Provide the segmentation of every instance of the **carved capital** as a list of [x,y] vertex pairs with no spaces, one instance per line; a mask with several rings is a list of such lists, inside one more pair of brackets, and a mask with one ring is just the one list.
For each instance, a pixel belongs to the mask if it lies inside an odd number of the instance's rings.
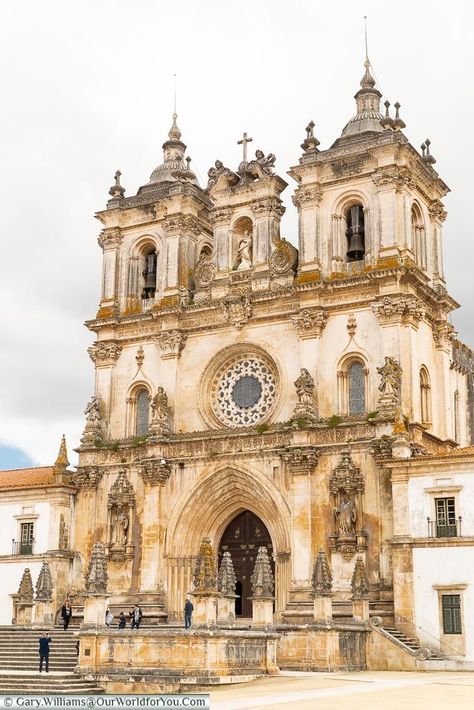
[[210,220],[211,224],[215,227],[227,224],[229,223],[232,215],[232,209],[217,209],[210,212]]
[[180,234],[184,230],[185,226],[185,220],[181,214],[173,214],[165,217],[162,223],[162,227],[166,233],[171,235],[176,234]]
[[179,358],[184,347],[188,335],[179,330],[162,331],[155,339],[155,345],[160,349],[162,359]]
[[96,490],[103,476],[104,472],[100,467],[94,466],[85,466],[83,467],[79,467],[74,475],[73,480],[74,484],[79,488],[84,490],[87,489]]
[[414,189],[416,185],[416,181],[410,169],[405,166],[390,166],[379,169],[372,175],[372,179],[375,185],[380,189],[395,189],[398,193],[404,186],[410,189]]
[[456,336],[456,332],[453,325],[446,321],[438,320],[433,325],[433,336],[436,348],[446,350],[447,352],[451,352],[451,345]]
[[121,244],[122,240],[122,234],[120,228],[107,228],[102,231],[98,238],[98,242],[100,246],[103,250],[112,249],[117,247]]
[[98,341],[88,348],[88,352],[91,359],[97,367],[104,366],[113,366],[117,361],[122,350],[122,345],[114,341]]
[[385,296],[378,300],[372,303],[372,310],[377,317],[381,325],[390,325],[399,323],[405,325],[412,325],[417,327],[420,321],[425,315],[425,309],[421,300],[414,296],[404,295],[398,296]]
[[316,447],[308,446],[301,447],[289,448],[281,455],[282,460],[284,461],[293,475],[308,475],[313,471],[317,464],[319,456],[319,453]]
[[278,217],[282,217],[285,212],[285,208],[279,198],[269,198],[267,199],[261,200],[252,204],[252,209],[255,215],[259,216],[263,216],[273,214]]
[[292,197],[293,204],[300,209],[316,206],[319,204],[322,198],[322,192],[320,184],[304,187],[300,187],[297,189]]
[[429,204],[428,211],[431,218],[440,222],[444,222],[447,216],[447,212],[445,211],[443,203],[439,200],[434,200]]
[[139,472],[145,484],[153,486],[154,485],[165,485],[171,474],[171,466],[163,459],[148,459],[142,461]]
[[297,329],[299,336],[303,339],[321,336],[328,319],[328,314],[321,309],[313,310],[303,309],[297,314],[290,318]]

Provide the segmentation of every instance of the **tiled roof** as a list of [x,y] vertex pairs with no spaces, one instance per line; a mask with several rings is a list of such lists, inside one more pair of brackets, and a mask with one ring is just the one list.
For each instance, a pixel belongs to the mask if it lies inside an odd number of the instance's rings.
[[474,446],[466,446],[468,447],[464,447],[452,450],[445,454],[441,454],[444,456],[450,457],[467,456],[474,456]]
[[55,480],[55,470],[53,466],[47,467],[40,467],[10,470],[0,470],[0,490],[26,488],[37,488],[53,484]]

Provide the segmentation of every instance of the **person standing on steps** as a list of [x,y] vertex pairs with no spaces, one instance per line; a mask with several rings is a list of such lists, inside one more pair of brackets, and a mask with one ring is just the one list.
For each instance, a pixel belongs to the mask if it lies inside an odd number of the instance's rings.
[[72,616],[72,608],[69,599],[66,599],[61,609],[61,617],[63,621],[63,626],[64,630],[67,630]]
[[191,626],[192,619],[192,615],[194,608],[192,602],[187,597],[185,604],[184,609],[185,629],[189,629]]
[[133,610],[130,612],[130,616],[132,620],[131,623],[131,629],[135,629],[138,630],[141,622],[142,617],[142,613],[141,608],[137,605],[135,605]]
[[49,662],[50,644],[52,639],[44,633],[39,640],[39,673],[41,673],[43,668],[43,661],[45,664],[45,670],[48,674],[49,670]]
[[126,618],[123,611],[121,611],[119,615],[119,620],[118,629],[121,630],[125,629],[126,627]]
[[114,617],[110,610],[110,609],[107,608],[105,616],[105,623],[107,627],[110,627],[112,624],[114,620]]

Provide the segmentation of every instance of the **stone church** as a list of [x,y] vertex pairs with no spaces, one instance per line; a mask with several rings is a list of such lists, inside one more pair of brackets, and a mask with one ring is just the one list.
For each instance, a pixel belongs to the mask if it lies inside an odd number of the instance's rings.
[[[207,185],[200,185],[190,163],[175,114],[163,150],[163,161],[134,195],[126,196],[117,171],[106,208],[96,214],[103,228],[98,239],[103,255],[102,291],[98,312],[86,325],[98,338],[89,350],[96,372],[95,393],[88,405],[75,482],[77,488],[71,597],[77,608],[84,601],[84,577],[95,543],[102,543],[107,561],[109,604],[117,610],[138,602],[150,624],[181,622],[186,596],[193,593],[193,572],[202,540],[208,538],[219,563],[229,552],[235,572],[235,614],[237,621],[252,617],[252,577],[258,550],[266,546],[275,582],[273,608],[275,624],[308,623],[313,617],[315,559],[322,550],[331,570],[333,618],[349,616],[356,559],[365,569],[370,612],[392,627],[395,619],[412,619],[414,584],[412,549],[396,526],[407,509],[403,492],[394,501],[390,461],[411,465],[470,445],[473,436],[472,353],[457,338],[448,315],[459,306],[447,291],[443,270],[442,231],[446,214],[442,201],[449,189],[437,173],[429,139],[418,151],[407,139],[399,104],[382,106],[368,60],[355,99],[355,112],[329,149],[321,149],[312,120],[306,127],[296,164],[288,171],[292,186],[275,171],[275,155],[262,151],[253,137],[243,133],[241,163],[228,168],[218,159],[209,170]],[[298,214],[298,249],[280,233],[283,191],[289,188]]]

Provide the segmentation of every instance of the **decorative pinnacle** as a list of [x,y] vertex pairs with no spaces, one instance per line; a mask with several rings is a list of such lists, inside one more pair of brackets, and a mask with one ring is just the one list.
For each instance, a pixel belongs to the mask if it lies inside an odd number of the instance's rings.
[[317,150],[317,146],[319,146],[320,142],[314,135],[315,122],[312,119],[305,128],[306,132],[306,137],[301,146],[306,153],[313,150]]
[[436,163],[436,159],[435,158],[430,152],[430,148],[431,142],[429,138],[428,137],[425,141],[426,149],[426,156],[424,156],[424,159],[427,164],[432,165]]
[[381,121],[380,122],[382,126],[385,130],[387,130],[393,127],[394,122],[392,118],[391,119],[389,111],[390,105],[390,103],[387,99],[384,103],[385,109],[385,115]]
[[370,72],[370,62],[367,57],[364,63],[365,72],[360,84],[363,89],[370,89],[374,88],[375,84],[375,80],[372,76]]
[[65,435],[63,433],[58,454],[57,458],[54,464],[55,468],[66,469],[69,465]]
[[422,143],[420,147],[422,151],[422,160],[425,161],[426,159],[426,143]]
[[172,125],[168,134],[169,139],[172,140],[180,140],[182,134],[178,126],[176,121],[177,117],[177,113],[175,111],[172,116],[173,120],[173,121]]
[[113,199],[116,198],[122,199],[126,190],[121,186],[120,180],[121,174],[122,174],[120,170],[117,170],[114,176],[115,183],[109,190],[109,195],[111,195]]
[[330,596],[332,591],[332,577],[328,562],[324,551],[320,550],[316,558],[313,571],[312,581],[313,595],[316,596]]
[[397,100],[394,105],[396,112],[395,118],[393,122],[393,126],[395,130],[399,130],[405,128],[406,126],[405,122],[401,119],[399,115],[399,112],[401,105]]

